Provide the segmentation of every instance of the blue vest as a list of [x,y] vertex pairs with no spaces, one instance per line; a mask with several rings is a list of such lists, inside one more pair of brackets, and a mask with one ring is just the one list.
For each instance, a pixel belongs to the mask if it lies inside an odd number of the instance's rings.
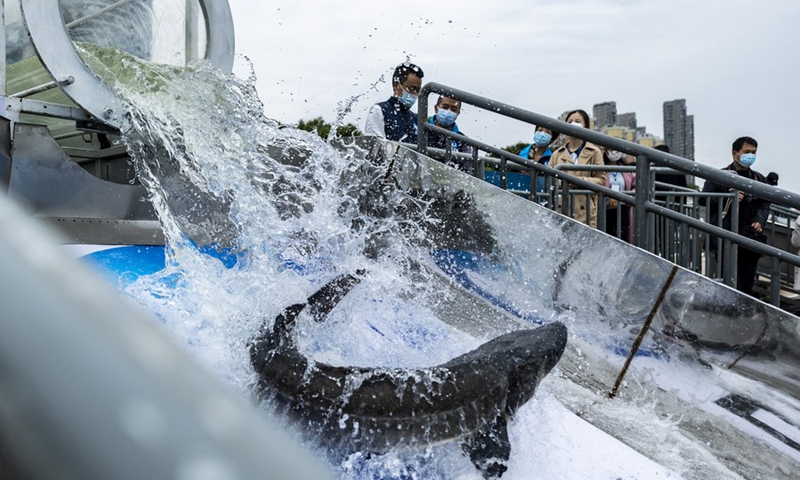
[[[543,154],[539,161],[540,164],[547,166],[549,163],[552,152],[550,148],[548,147]],[[541,193],[545,193],[546,187],[545,179],[543,175],[539,175],[537,178],[537,191]],[[520,151],[518,155],[526,159],[530,159],[529,158],[530,151],[533,146],[532,144],[525,147]]]
[[378,103],[383,112],[385,133],[387,139],[395,141],[402,141],[408,143],[417,143],[417,133],[418,131],[416,114],[409,109],[402,105],[396,97],[392,97],[386,101]]

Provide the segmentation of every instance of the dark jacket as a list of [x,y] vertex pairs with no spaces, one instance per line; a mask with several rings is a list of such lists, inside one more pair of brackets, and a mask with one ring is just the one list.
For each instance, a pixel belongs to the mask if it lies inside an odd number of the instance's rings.
[[398,98],[393,96],[387,100],[376,104],[382,108],[386,138],[395,141],[401,141],[407,143],[417,143],[417,118],[416,114],[399,102]]
[[[429,130],[428,135],[428,146],[439,149],[446,150],[447,141],[451,141],[452,152],[472,153],[472,148],[468,145],[462,142]],[[448,161],[439,160],[447,165],[467,173],[471,175],[474,174],[474,162],[470,159],[456,158],[454,156]],[[454,133],[464,136],[467,136],[458,129],[457,125],[454,123],[451,129]],[[432,115],[428,120],[429,124],[434,124],[434,117]],[[438,125],[441,128],[447,128]]]
[[[450,140],[451,142],[452,150],[464,153],[469,153],[472,151],[471,147],[459,141],[432,131],[428,133],[428,146],[440,149],[446,149],[446,141]],[[466,135],[459,130],[457,125],[455,122],[450,130],[455,133],[464,136]],[[428,123],[434,124],[434,115],[428,118]],[[435,125],[441,128],[447,129],[446,127],[439,125]]]
[[[739,204],[739,220],[738,230],[740,234],[746,235],[752,223],[757,222],[764,226],[767,221],[769,214],[770,202],[746,193],[744,197]],[[722,169],[736,172],[740,175],[766,184],[766,178],[758,172],[748,168],[744,171],[737,171],[734,162]],[[719,225],[720,203],[717,199],[710,199],[707,206],[710,210],[709,220],[712,225]],[[726,193],[730,191],[729,187],[717,184],[707,180],[704,185],[703,192],[708,193]],[[722,220],[722,227],[731,231],[731,213],[729,208],[726,216]],[[700,197],[700,205],[706,205],[706,197]],[[722,206],[723,211],[727,202],[723,201]],[[713,246],[717,242],[712,242]]]
[[[655,175],[655,181],[672,185],[685,188],[687,187],[687,182],[686,175],[681,173],[679,174],[657,173]],[[658,191],[666,191],[673,190],[669,187],[656,185],[655,189]]]

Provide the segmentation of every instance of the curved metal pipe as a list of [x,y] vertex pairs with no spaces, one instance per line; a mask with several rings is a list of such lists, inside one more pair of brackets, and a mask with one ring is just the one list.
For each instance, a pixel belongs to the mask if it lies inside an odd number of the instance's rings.
[[[56,81],[62,78],[73,77],[75,81],[68,85],[61,85],[62,91],[74,102],[100,121],[111,127],[119,129],[122,125],[123,104],[110,88],[99,80],[83,61],[74,49],[63,21],[57,1],[21,0],[22,16],[35,50],[47,72]],[[214,66],[229,72],[233,66],[234,40],[232,17],[227,1],[198,0],[204,14],[207,37],[206,59]]]

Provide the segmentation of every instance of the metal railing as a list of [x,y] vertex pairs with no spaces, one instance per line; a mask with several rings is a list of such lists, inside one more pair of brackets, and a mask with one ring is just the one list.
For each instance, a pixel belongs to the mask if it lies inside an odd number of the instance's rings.
[[[495,156],[500,172],[499,186],[506,190],[509,165],[514,165],[534,176],[544,176],[548,181],[548,207],[570,215],[571,201],[576,195],[593,196],[599,200],[610,198],[631,207],[632,221],[631,240],[633,244],[682,265],[735,286],[737,249],[740,245],[767,257],[771,263],[770,279],[780,280],[781,262],[800,268],[800,256],[738,234],[739,200],[734,191],[741,191],[786,207],[800,210],[800,195],[667,153],[581,127],[481,96],[436,83],[429,83],[423,86],[419,96],[417,149],[420,153],[429,154],[428,136],[431,131],[473,147],[471,157],[475,167],[475,176],[482,178],[486,159],[479,154],[483,152]],[[484,110],[618,151],[636,157],[635,175],[637,189],[628,193],[615,191],[570,174],[576,168],[587,170],[595,168],[608,170],[608,167],[583,165],[556,169],[521,157],[485,143],[436,126],[427,121],[428,97],[432,94],[443,95]],[[660,167],[705,179],[731,189],[731,194],[711,194],[678,190],[656,191],[655,173]],[[700,209],[693,200],[702,197],[722,203],[731,197],[731,231],[710,223],[708,209]],[[770,301],[775,305],[780,305],[780,282],[771,281]],[[722,253],[723,262],[716,262],[712,267],[710,254],[712,237],[716,237],[717,251]],[[532,178],[528,199],[535,200],[542,197],[541,192],[535,192]],[[443,153],[447,159],[459,155],[449,149]]]

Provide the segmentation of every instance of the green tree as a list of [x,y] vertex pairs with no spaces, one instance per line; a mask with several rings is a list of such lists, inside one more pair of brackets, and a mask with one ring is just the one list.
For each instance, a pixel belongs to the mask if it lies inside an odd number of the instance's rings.
[[[517,154],[524,148],[530,144],[530,142],[521,141],[516,143],[502,148],[502,150],[515,154]],[[488,155],[492,157],[497,157],[497,155],[492,154]]]
[[348,123],[337,127],[336,132],[337,137],[350,137],[361,136],[362,134],[358,128],[352,123]]
[[331,125],[324,121],[323,117],[317,117],[308,121],[300,120],[297,126],[298,129],[310,132],[316,132],[321,138],[326,139],[328,138],[331,129]]
[[521,150],[531,144],[529,143],[531,142],[521,141],[514,144],[504,147],[502,149],[506,151],[514,154],[518,154]]
[[[310,132],[315,132],[322,138],[328,140],[332,126],[321,117],[317,117],[307,121],[301,119],[298,123],[297,127],[298,129]],[[360,136],[361,133],[356,126],[351,123],[347,123],[336,128],[336,137],[347,137]]]

